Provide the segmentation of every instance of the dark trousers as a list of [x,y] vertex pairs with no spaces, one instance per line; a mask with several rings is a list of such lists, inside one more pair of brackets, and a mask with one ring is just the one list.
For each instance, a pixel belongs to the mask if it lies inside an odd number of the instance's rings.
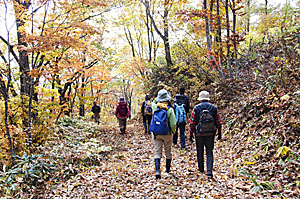
[[152,115],[146,115],[148,114],[144,115],[143,116],[143,124],[145,129],[145,133],[148,133],[146,132],[151,133],[149,131],[149,127],[152,119]]
[[119,125],[121,133],[121,134],[125,134],[126,126],[126,120],[128,119],[124,118],[120,118],[118,119],[119,121]]
[[177,123],[176,126],[176,131],[174,135],[173,136],[173,144],[177,144],[178,136],[178,128],[180,132],[180,142],[181,148],[185,148],[186,144],[185,146],[185,137],[186,139],[185,132],[185,127],[186,123],[184,122],[182,123]]
[[197,155],[198,167],[201,172],[204,172],[204,146],[206,150],[206,160],[207,170],[213,171],[213,156],[214,140],[215,136],[196,136],[196,143]]
[[101,113],[94,113],[94,118],[96,123],[97,122],[99,125],[100,114]]

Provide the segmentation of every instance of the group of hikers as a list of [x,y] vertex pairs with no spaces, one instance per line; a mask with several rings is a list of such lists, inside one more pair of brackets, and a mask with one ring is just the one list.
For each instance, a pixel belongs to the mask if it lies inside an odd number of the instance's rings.
[[[160,164],[162,156],[162,151],[164,148],[166,159],[166,173],[170,172],[172,157],[172,143],[177,146],[178,134],[178,130],[180,137],[180,148],[185,150],[186,144],[186,138],[185,131],[190,108],[189,98],[184,94],[185,88],[181,87],[178,94],[174,98],[173,103],[171,103],[171,95],[166,89],[161,89],[158,93],[156,98],[152,101],[149,94],[146,95],[141,107],[141,112],[143,116],[143,123],[145,131],[145,134],[151,134],[152,136],[154,151],[155,173],[156,179],[161,179],[161,173]],[[204,173],[204,147],[206,151],[206,176],[213,178],[213,154],[214,142],[216,135],[219,141],[222,138],[220,116],[217,107],[210,102],[209,92],[205,91],[200,91],[198,99],[200,103],[194,106],[190,116],[190,135],[189,139],[192,143],[196,139],[197,160],[199,172]],[[118,119],[121,134],[125,134],[127,118],[131,118],[131,113],[129,108],[123,97],[121,97],[115,109],[115,114]],[[94,110],[99,110],[95,102],[92,111],[95,115],[95,121],[99,123],[99,117],[97,120]]]

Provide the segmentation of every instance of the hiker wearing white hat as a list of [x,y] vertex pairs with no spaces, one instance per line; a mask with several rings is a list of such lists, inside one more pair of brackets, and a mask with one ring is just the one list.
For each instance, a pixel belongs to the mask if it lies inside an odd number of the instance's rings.
[[201,102],[195,106],[192,112],[190,122],[190,141],[193,142],[193,138],[195,135],[196,142],[197,156],[198,168],[201,173],[204,172],[204,146],[206,150],[207,175],[209,177],[213,176],[212,172],[213,168],[213,156],[214,140],[217,130],[218,140],[222,139],[221,138],[221,127],[220,116],[217,107],[210,103],[209,92],[205,91],[201,91],[199,94],[198,100]]

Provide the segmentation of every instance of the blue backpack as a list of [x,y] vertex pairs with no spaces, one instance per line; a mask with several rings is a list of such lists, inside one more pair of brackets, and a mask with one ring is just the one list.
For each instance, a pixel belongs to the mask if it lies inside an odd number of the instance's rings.
[[176,108],[175,112],[176,116],[176,121],[177,123],[181,123],[186,122],[186,112],[184,106],[186,104],[182,104],[180,105],[176,104]]
[[[169,125],[168,121],[167,110],[163,109],[159,107],[154,111],[152,118],[149,128],[149,130],[155,134],[156,135],[167,135],[169,131]],[[168,107],[169,109],[169,106]]]

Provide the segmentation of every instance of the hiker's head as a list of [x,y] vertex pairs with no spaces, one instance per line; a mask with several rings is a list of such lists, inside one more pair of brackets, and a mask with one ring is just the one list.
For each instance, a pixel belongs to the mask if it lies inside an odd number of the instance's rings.
[[151,95],[147,94],[146,93],[145,100],[150,100],[150,96]]
[[184,94],[185,90],[185,89],[186,88],[182,87],[179,89],[180,93],[180,94]]
[[158,92],[157,97],[157,101],[160,102],[165,102],[170,100],[171,99],[171,95],[170,94],[167,90],[163,89],[162,89]]
[[98,103],[95,101],[92,103],[95,105]]
[[119,101],[122,102],[120,101],[124,101],[124,97],[120,97]]
[[199,94],[198,100],[201,101],[209,101],[210,100],[209,96],[209,92],[205,91],[201,91]]

